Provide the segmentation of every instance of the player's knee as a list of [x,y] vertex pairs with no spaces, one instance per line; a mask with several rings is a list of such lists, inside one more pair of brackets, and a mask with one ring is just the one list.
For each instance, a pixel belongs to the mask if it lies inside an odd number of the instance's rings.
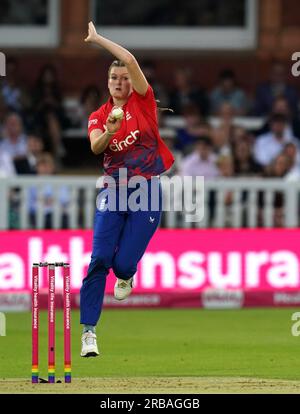
[[123,261],[118,260],[118,258],[116,258],[113,263],[113,269],[114,273],[118,278],[126,280],[133,276],[136,273],[137,267],[135,263],[131,263],[129,260]]
[[88,273],[92,272],[95,273],[102,273],[101,271],[104,269],[108,269],[111,267],[112,263],[112,257],[103,253],[98,253],[97,255],[93,255],[89,266]]

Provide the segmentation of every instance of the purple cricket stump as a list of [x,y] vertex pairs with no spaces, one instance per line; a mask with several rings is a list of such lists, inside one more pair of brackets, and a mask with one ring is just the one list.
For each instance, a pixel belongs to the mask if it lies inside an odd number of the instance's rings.
[[71,307],[70,284],[70,267],[68,263],[63,263],[63,285],[64,319],[64,371],[65,383],[71,383]]
[[36,262],[32,266],[32,383],[38,383],[39,371],[39,342],[38,344],[39,338],[39,266]]
[[54,264],[50,263],[48,269],[48,383],[55,383],[55,268]]

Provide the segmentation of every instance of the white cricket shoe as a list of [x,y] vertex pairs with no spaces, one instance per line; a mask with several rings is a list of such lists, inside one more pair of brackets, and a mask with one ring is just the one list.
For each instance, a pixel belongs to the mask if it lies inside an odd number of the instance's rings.
[[83,334],[81,338],[82,345],[81,352],[81,357],[95,357],[99,355],[99,353],[96,338],[97,340],[96,334],[90,331],[83,333]]
[[114,287],[114,297],[118,300],[122,300],[128,297],[130,294],[132,290],[133,286],[133,277],[127,280],[119,279],[117,279],[117,280]]

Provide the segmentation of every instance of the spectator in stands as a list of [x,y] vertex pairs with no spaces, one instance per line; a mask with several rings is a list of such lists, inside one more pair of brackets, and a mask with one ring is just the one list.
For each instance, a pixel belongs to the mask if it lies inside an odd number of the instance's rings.
[[[290,161],[287,155],[280,153],[275,159],[270,166],[269,172],[268,173],[268,177],[275,178],[286,178],[289,171],[290,165]],[[274,210],[273,222],[274,220],[274,227],[284,227],[284,209],[283,209],[285,202],[284,193],[279,191],[275,193],[273,204]]]
[[[263,175],[263,170],[261,166],[255,161],[253,157],[252,150],[253,149],[250,135],[241,127],[239,131],[240,136],[235,142],[233,146],[233,153],[234,175],[236,177],[255,177]],[[242,191],[241,197],[242,207],[242,227],[248,226],[248,213],[247,207],[249,203],[249,193],[246,189],[246,191]]]
[[216,156],[213,152],[213,146],[212,142],[210,138],[206,136],[199,136],[196,142],[194,151],[189,155],[184,158],[182,162],[182,176],[204,176],[205,179],[211,179],[216,177],[220,174],[216,165]]
[[219,117],[221,126],[222,125],[225,125],[229,127],[232,127],[234,122],[235,110],[231,103],[227,102],[222,102],[224,103],[220,104],[219,109],[217,115]]
[[3,128],[3,139],[0,144],[0,150],[6,153],[10,156],[12,160],[23,157],[27,154],[27,138],[24,132],[23,127],[23,123],[21,117],[16,113],[10,113],[6,118]]
[[[7,177],[13,175],[17,172],[14,164],[16,161],[25,157],[27,150],[27,138],[24,132],[23,122],[19,114],[13,112],[9,112],[5,119],[3,127],[3,139],[0,143],[0,153],[2,153],[2,160],[0,160],[0,165],[4,162],[1,169],[5,169]],[[11,188],[8,194],[9,204],[9,229],[16,229],[20,228],[20,219],[19,212],[21,200],[20,197],[20,189],[17,187]]]
[[226,177],[228,178],[233,176],[234,174],[234,167],[233,158],[229,155],[222,155],[218,157],[217,160],[216,164],[219,170],[219,176],[222,177]]
[[223,102],[220,107],[218,115],[219,117],[211,134],[214,145],[215,152],[218,156],[223,155],[231,155],[232,151],[232,145],[234,144],[235,136],[235,130],[240,127],[234,125],[234,109],[230,103]]
[[16,173],[15,170],[13,162],[9,154],[9,153],[2,151],[0,145],[0,178],[5,177],[13,176]]
[[[196,142],[194,151],[183,159],[181,167],[181,176],[190,176],[194,177],[199,176],[204,177],[205,180],[213,179],[219,176],[219,172],[218,168],[216,164],[217,157],[213,152],[213,145],[210,137],[206,136],[199,136]],[[207,197],[208,215],[207,213],[209,223],[212,223],[215,215],[216,197],[216,191],[210,191]]]
[[228,133],[227,129],[224,127],[218,127],[220,128],[215,128],[212,132],[211,137],[213,145],[214,153],[218,156],[229,156],[231,153],[230,136]]
[[191,79],[191,73],[186,69],[179,68],[175,72],[174,76],[175,78],[175,84],[174,89],[170,92],[169,97],[169,107],[174,110],[175,115],[182,115],[184,107],[189,104],[193,104],[197,106],[202,116],[206,116],[209,112],[209,102],[206,93],[201,89],[197,86],[192,84]]
[[260,135],[270,131],[270,119],[273,114],[283,114],[287,119],[287,124],[285,130],[285,136],[294,137],[300,138],[300,124],[298,118],[292,114],[289,104],[288,100],[283,96],[279,96],[274,100],[271,113],[262,128],[256,132],[256,135]]
[[[40,189],[40,195],[38,187],[33,187],[29,188],[29,217],[32,228],[35,228],[37,224],[37,209],[42,208],[44,213],[43,228],[48,229],[53,228],[53,217],[54,203],[58,202],[62,211],[61,218],[60,228],[68,228],[68,214],[67,210],[70,202],[70,198],[69,189],[64,185],[60,186],[56,192],[55,189],[51,184],[45,184]],[[51,176],[55,174],[56,170],[55,162],[53,156],[49,153],[42,153],[39,157],[36,166],[38,176]],[[42,206],[38,206],[38,199],[42,199]]]
[[210,106],[212,114],[218,114],[222,105],[225,103],[229,103],[234,110],[235,115],[245,115],[248,110],[248,101],[245,92],[237,86],[235,74],[231,69],[226,69],[219,73],[218,86],[211,92],[210,97]]
[[154,62],[149,60],[150,61],[147,61],[143,62],[142,67],[143,72],[147,80],[152,87],[154,92],[155,97],[159,102],[159,106],[163,107],[167,107],[168,105],[168,97],[167,93],[163,84],[158,80],[156,70],[156,66]]
[[34,95],[34,108],[36,112],[36,126],[39,130],[40,135],[46,138],[47,146],[57,160],[65,155],[65,150],[62,143],[62,129],[67,126],[67,123],[62,103],[62,93],[58,78],[57,72],[54,66],[50,65],[45,65],[40,72],[36,83]]
[[249,139],[244,139],[236,141],[233,147],[234,165],[234,176],[257,176],[262,175],[263,171],[261,166],[254,160],[252,152],[252,148],[251,143]]
[[215,124],[215,128],[218,130],[222,130],[222,132],[226,137],[227,142],[230,144],[232,143],[232,138],[234,131],[235,127],[234,122],[234,113],[235,115],[234,109],[230,103],[228,103],[224,102],[220,107],[217,121]]
[[258,85],[256,93],[255,106],[254,111],[256,115],[261,116],[268,115],[271,111],[274,100],[278,97],[285,97],[288,101],[291,112],[293,116],[297,114],[298,110],[298,106],[299,96],[298,91],[293,86],[288,84],[287,77],[287,71],[283,63],[279,62],[275,62],[272,66],[269,80],[266,82]]
[[179,151],[175,149],[176,142],[177,138],[176,137],[176,133],[172,133],[172,130],[162,129],[160,132],[161,136],[162,136],[165,143],[169,149],[172,153],[174,158],[174,162],[170,169],[165,172],[164,175],[166,175],[170,177],[179,173],[181,168],[182,158],[182,153]]
[[22,110],[23,92],[19,83],[18,76],[18,64],[16,60],[12,58],[8,58],[6,64],[6,75],[3,81],[1,92],[5,105],[9,108],[10,111],[14,111],[20,113]]
[[14,160],[14,165],[16,170],[18,174],[37,174],[36,168],[37,160],[39,156],[43,153],[44,149],[44,145],[43,141],[39,136],[32,134],[33,135],[28,135],[27,140],[27,152],[25,156]]
[[96,111],[100,106],[101,100],[102,95],[100,89],[95,85],[89,85],[83,90],[80,100],[80,105],[78,113],[78,123],[77,127],[84,128],[86,129],[87,125],[87,120],[92,112]]
[[[222,178],[232,178],[234,174],[234,167],[233,158],[229,155],[221,155],[217,160],[217,165],[219,172],[219,177]],[[234,214],[232,206],[233,206],[233,192],[231,191],[226,191],[224,194],[225,216],[225,227],[230,227],[232,226],[233,214]]]
[[254,148],[254,158],[261,166],[266,167],[278,156],[283,149],[286,143],[291,142],[296,142],[296,139],[293,137],[285,135],[285,132],[287,124],[287,119],[284,115],[280,114],[274,114],[271,119],[270,123],[271,131],[268,133],[258,136],[255,143]]
[[189,104],[184,106],[182,112],[184,123],[184,127],[177,130],[177,137],[176,148],[181,151],[185,154],[189,153],[193,147],[198,137],[204,135],[209,136],[211,128],[203,119],[201,115],[197,106],[193,104]]
[[286,154],[282,153],[280,153],[273,161],[270,165],[270,167],[266,175],[267,177],[272,178],[282,178],[286,176],[286,175],[289,171],[291,163],[289,158]]
[[231,133],[231,144],[233,147],[240,141],[246,140],[249,141],[250,145],[253,146],[254,142],[254,135],[248,131],[248,130],[241,126],[237,125],[233,127]]
[[291,142],[291,143],[286,144],[282,152],[282,154],[288,157],[289,161],[289,168],[284,178],[289,181],[298,181],[300,178],[300,157],[299,150],[295,143]]
[[3,126],[6,118],[9,112],[9,110],[4,101],[4,99],[0,93],[0,143],[2,138],[3,132]]

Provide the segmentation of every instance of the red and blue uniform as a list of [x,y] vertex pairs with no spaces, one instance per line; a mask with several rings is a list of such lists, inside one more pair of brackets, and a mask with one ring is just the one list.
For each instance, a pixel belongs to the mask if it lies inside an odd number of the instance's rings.
[[[158,176],[171,167],[174,161],[173,156],[159,135],[157,119],[157,106],[152,89],[150,85],[145,95],[139,95],[135,90],[131,93],[126,104],[122,106],[124,114],[120,130],[112,136],[110,141],[104,152],[104,174],[112,177],[119,183],[119,168],[126,168],[128,179],[135,176],[143,176],[149,184],[152,177],[159,187],[159,209],[151,209],[151,199],[152,195],[150,184],[146,187],[149,209],[145,211],[132,211],[128,208],[124,211],[103,211],[98,207],[95,216],[93,246],[92,256],[87,275],[83,281],[80,303],[81,307],[81,323],[87,325],[96,325],[101,313],[107,275],[111,267],[117,277],[125,280],[130,278],[135,274],[138,262],[143,255],[150,240],[159,224],[161,215],[161,190]],[[111,97],[109,100],[90,116],[88,128],[89,134],[95,129],[105,130],[106,121],[114,105]],[[109,194],[110,188],[104,188],[100,191],[102,199]],[[127,196],[128,198],[135,189],[128,189]],[[117,205],[119,205],[119,193],[117,192]]]

